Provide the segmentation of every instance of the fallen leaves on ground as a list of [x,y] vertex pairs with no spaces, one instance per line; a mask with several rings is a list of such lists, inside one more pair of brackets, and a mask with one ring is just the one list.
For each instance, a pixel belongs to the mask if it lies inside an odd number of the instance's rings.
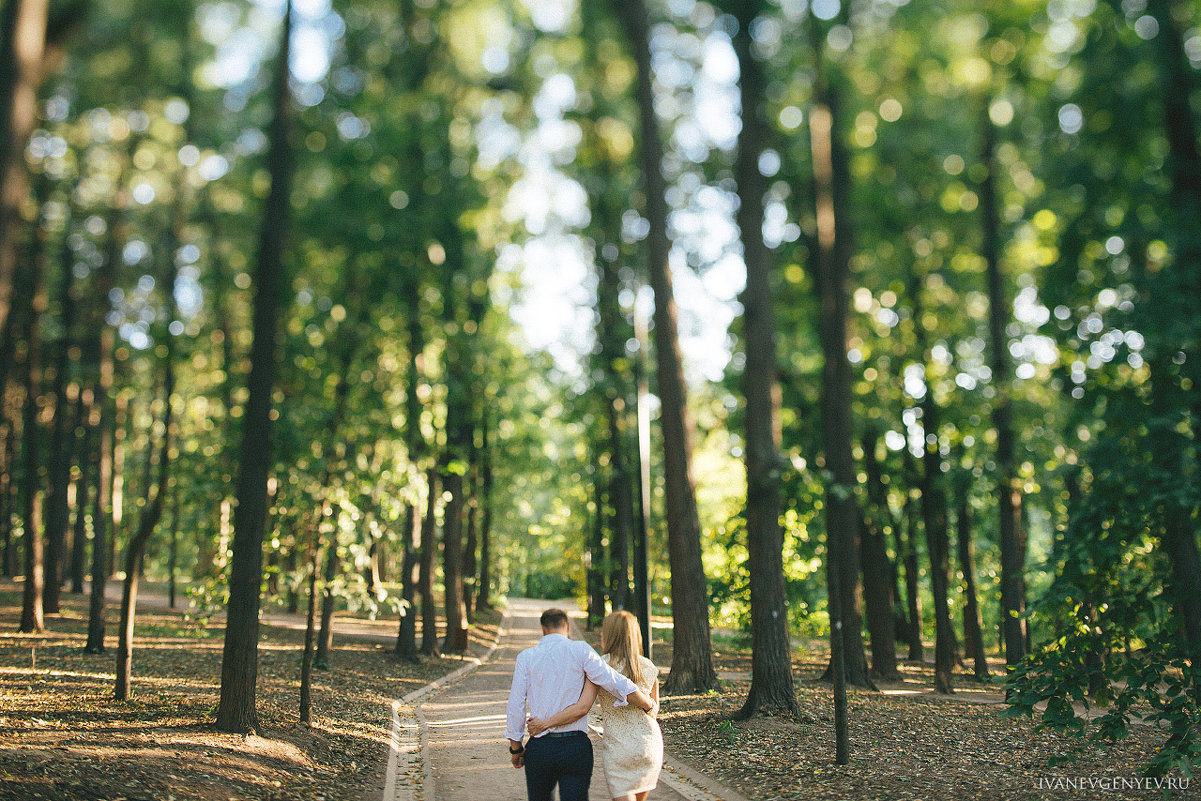
[[[337,636],[329,671],[314,670],[312,729],[298,724],[298,690],[304,631],[261,627],[257,701],[260,731],[248,737],[215,731],[223,641],[223,627],[195,628],[177,612],[159,609],[139,611],[137,625],[148,636],[135,636],[133,692],[128,702],[112,701],[115,660],[115,610],[109,607],[108,653],[85,655],[87,598],[65,595],[62,614],[48,617],[45,635],[16,635],[20,598],[11,585],[0,590],[0,799],[70,799],[74,801],[231,801],[359,801],[370,789],[382,787],[391,725],[391,701],[462,665],[458,658],[424,658],[415,664],[395,658],[388,643]],[[472,630],[473,652],[485,650],[497,633],[499,615],[493,614]]]
[[[1003,701],[999,684],[979,685],[967,674],[957,674],[955,696],[932,695],[933,671],[929,663],[902,663],[903,682],[880,686],[896,694],[850,688],[848,704],[850,763],[836,765],[832,686],[819,681],[829,654],[814,650],[793,665],[802,721],[786,716],[731,720],[745,700],[751,683],[743,677],[722,681],[721,690],[708,694],[665,697],[660,718],[668,751],[754,801],[1030,801],[1034,799],[1143,799],[1164,797],[1161,792],[1144,789],[1073,789],[1059,779],[1138,779],[1164,733],[1135,727],[1128,739],[1103,749],[1085,747],[1076,739],[1036,730],[1032,721],[1002,717]],[[747,653],[715,653],[715,668],[726,676],[750,672]],[[1172,794],[1173,799],[1201,799],[1201,788],[1195,778],[1188,789]],[[671,665],[669,644],[657,648],[653,659],[666,671]],[[1075,761],[1053,767],[1057,761],[1071,754]],[[998,663],[994,675],[1004,672]]]

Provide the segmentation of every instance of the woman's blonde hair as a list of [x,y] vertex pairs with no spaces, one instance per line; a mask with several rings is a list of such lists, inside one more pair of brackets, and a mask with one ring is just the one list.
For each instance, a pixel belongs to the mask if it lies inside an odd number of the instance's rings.
[[642,637],[637,619],[629,611],[619,610],[611,613],[604,619],[602,626],[602,653],[610,655],[610,662],[614,669],[618,670],[637,684],[640,678],[635,668],[642,652]]

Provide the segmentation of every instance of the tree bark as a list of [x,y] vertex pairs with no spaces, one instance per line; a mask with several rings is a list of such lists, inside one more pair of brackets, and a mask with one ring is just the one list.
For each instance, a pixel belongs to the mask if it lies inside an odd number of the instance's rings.
[[444,461],[442,477],[443,485],[449,496],[444,511],[443,536],[443,570],[446,623],[447,629],[441,647],[443,653],[461,654],[467,650],[467,625],[462,582],[462,564],[463,488],[464,482],[462,473],[457,471],[448,463]]
[[[701,533],[692,466],[694,426],[688,407],[679,342],[677,314],[669,262],[670,248],[662,137],[655,106],[650,45],[650,22],[645,0],[623,0],[618,9],[637,65],[636,89],[641,135],[639,147],[649,229],[646,243],[650,283],[655,295],[654,336],[657,367],[656,373],[663,441],[663,464],[673,623],[672,665],[664,690],[669,693],[702,693],[718,686],[712,663],[708,591],[701,556]],[[759,237],[759,227],[743,235]]]
[[474,614],[474,595],[477,583],[478,557],[477,559],[478,541],[479,478],[479,450],[475,442],[475,433],[473,429],[471,445],[469,449],[469,463],[465,493],[466,509],[466,529],[462,563],[463,581],[463,598],[466,620],[470,623]]
[[312,698],[311,693],[316,633],[317,579],[320,546],[318,530],[325,512],[325,508],[314,523],[309,545],[310,551],[308,578],[308,596],[299,699],[299,718],[301,725],[312,726]]
[[[183,229],[187,190],[185,177],[181,171],[176,177],[171,219],[163,245],[164,255],[163,295],[167,317],[160,335],[162,339],[162,439],[157,458],[153,458],[153,426],[147,435],[148,449],[144,502],[137,530],[127,546],[116,665],[115,700],[126,701],[131,691],[132,655],[138,583],[143,570],[145,549],[162,519],[170,485],[174,420],[173,401],[176,385],[175,360],[176,338],[169,327],[179,317],[175,297],[178,274],[176,257]],[[157,462],[157,482],[151,487],[149,480]]]
[[401,594],[403,606],[400,615],[398,635],[394,650],[397,656],[409,660],[416,660],[418,652],[416,641],[416,621],[417,613],[416,598],[418,579],[417,573],[420,560],[420,521],[415,504],[409,503],[405,506],[404,519],[405,545],[401,573],[402,587]]
[[43,603],[48,614],[58,614],[63,577],[60,568],[64,560],[66,542],[70,519],[68,492],[71,481],[71,466],[73,461],[75,420],[71,410],[71,400],[68,396],[68,375],[75,323],[77,315],[76,291],[74,286],[71,249],[64,244],[61,260],[61,281],[59,289],[62,327],[65,333],[56,351],[52,393],[54,412],[48,467],[49,491],[47,495],[46,532],[46,571]]
[[480,501],[482,508],[482,517],[480,527],[480,562],[479,583],[476,599],[475,610],[478,615],[482,610],[492,609],[491,596],[491,534],[493,511],[493,488],[494,482],[492,446],[489,435],[489,416],[486,409],[481,420],[482,457],[481,474]]
[[900,679],[896,658],[894,599],[893,591],[895,583],[890,573],[885,527],[888,517],[886,490],[882,480],[880,464],[876,457],[877,436],[875,430],[868,430],[861,439],[871,512],[864,516],[862,564],[868,627],[871,637],[872,671],[884,680],[893,681]]
[[609,482],[608,493],[610,557],[610,599],[614,610],[629,610],[631,606],[630,577],[630,547],[634,524],[633,495],[629,473],[626,467],[624,437],[615,405],[620,401],[615,397],[607,400],[606,408],[610,445]]
[[[5,5],[0,22],[0,121],[0,329],[4,328],[12,309],[19,251],[19,232],[24,224],[21,211],[29,190],[27,169],[24,154],[26,144],[37,122],[37,93],[42,76],[50,0],[11,0]],[[0,397],[5,387],[0,384]]]
[[976,584],[972,536],[970,493],[970,473],[959,478],[956,519],[958,556],[964,579],[964,597],[963,620],[965,649],[972,659],[974,674],[978,681],[988,681],[989,671],[983,638],[981,617]]
[[258,729],[256,705],[258,623],[268,476],[271,462],[272,397],[278,365],[277,331],[283,285],[283,250],[289,215],[292,162],[288,138],[291,114],[288,85],[292,5],[286,0],[273,83],[273,117],[270,125],[268,166],[271,182],[260,233],[253,319],[253,343],[240,453],[235,526],[217,727],[222,732],[243,733]]
[[990,308],[989,317],[992,381],[995,391],[992,413],[993,425],[997,432],[996,473],[997,479],[999,525],[998,534],[1001,556],[1001,610],[1007,665],[1016,666],[1025,656],[1026,629],[1022,588],[1024,569],[1019,542],[1021,491],[1015,468],[1015,436],[1013,428],[1012,389],[1012,371],[1005,328],[1010,316],[1011,303],[1005,291],[1000,262],[1000,225],[995,186],[995,132],[984,102],[981,117],[982,130],[981,163],[985,168],[984,179],[979,186],[982,229],[982,255],[985,259]]
[[587,576],[589,582],[587,619],[588,630],[592,630],[602,624],[605,613],[606,557],[604,543],[605,524],[604,501],[604,491],[602,486],[600,465],[594,462],[593,485],[593,493],[595,509],[592,520]]
[[753,56],[749,26],[765,5],[760,1],[737,4],[739,28],[733,42],[740,68],[739,90],[742,110],[735,175],[740,201],[737,218],[746,264],[747,282],[741,297],[743,308],[745,367],[742,381],[746,402],[747,538],[752,630],[752,680],[748,696],[738,715],[744,717],[762,713],[800,714],[793,683],[783,567],[783,533],[780,522],[781,506],[780,399],[777,375],[774,310],[771,283],[771,255],[762,237],[766,183],[757,166],[767,135],[765,104],[766,78],[761,64]]
[[903,544],[902,561],[904,567],[907,604],[910,627],[907,660],[919,662],[924,661],[924,645],[922,639],[924,624],[922,615],[917,550],[918,504],[912,493],[912,488],[916,483],[916,469],[907,443],[903,451],[903,459],[906,488],[906,498],[903,509],[905,539]]
[[[410,477],[415,480],[418,473],[418,465],[424,456],[425,444],[421,428],[421,402],[418,394],[425,343],[421,317],[421,301],[420,286],[415,280],[408,290],[408,359],[406,372],[405,427],[404,437]],[[402,599],[404,606],[401,612],[395,652],[400,657],[411,660],[417,659],[416,626],[418,611],[416,600],[418,592],[423,592],[420,571],[424,555],[422,534],[424,521],[420,519],[416,502],[406,503],[405,518],[405,548],[402,567]]]
[[[1160,21],[1160,35],[1156,37],[1163,95],[1163,124],[1170,151],[1168,161],[1172,183],[1171,195],[1177,218],[1174,246],[1180,252],[1171,265],[1171,275],[1159,278],[1175,289],[1170,299],[1178,319],[1191,323],[1191,335],[1183,371],[1192,384],[1190,402],[1194,440],[1201,429],[1197,412],[1201,410],[1197,387],[1201,384],[1201,351],[1198,347],[1198,295],[1201,291],[1201,236],[1195,225],[1201,210],[1201,157],[1196,138],[1197,118],[1190,101],[1195,81],[1185,50],[1183,25],[1190,9],[1178,0],[1152,0],[1147,9]],[[1197,508],[1175,499],[1166,501],[1161,510],[1163,521],[1161,546],[1171,562],[1174,607],[1181,618],[1194,664],[1201,653],[1201,568],[1194,517]],[[1180,402],[1169,397],[1168,377],[1159,382],[1152,376],[1153,405],[1172,406]],[[1180,437],[1174,435],[1173,452],[1186,452]],[[1168,459],[1167,453],[1157,453],[1157,461]],[[1197,460],[1194,449],[1194,470]]]
[[42,348],[40,319],[48,304],[44,283],[44,227],[39,224],[34,235],[28,266],[26,295],[29,299],[29,309],[25,317],[26,369],[26,394],[24,410],[22,455],[24,462],[23,516],[25,548],[23,598],[19,631],[39,633],[45,629],[43,600],[45,561],[42,521],[42,508],[40,450],[40,432],[38,412],[42,381],[41,352]]
[[432,465],[427,470],[427,501],[426,512],[422,519],[421,528],[419,591],[421,598],[422,635],[421,654],[435,656],[439,650],[437,628],[437,618],[436,601],[434,594],[434,574],[437,545],[436,536],[436,515],[438,498],[441,492],[437,467]]
[[814,166],[814,199],[818,232],[815,253],[819,307],[819,330],[824,359],[821,395],[823,449],[828,476],[825,496],[828,549],[841,572],[839,584],[842,593],[840,622],[847,681],[858,686],[874,687],[868,674],[862,639],[862,586],[859,579],[861,516],[855,494],[857,479],[852,453],[853,436],[851,370],[847,355],[847,293],[850,276],[850,261],[854,247],[848,196],[850,178],[845,150],[840,140],[839,98],[830,80],[821,45],[823,33],[815,24],[811,29],[816,52],[817,69],[814,104],[810,121],[811,147]]
[[76,450],[79,455],[78,464],[78,475],[75,480],[75,507],[74,530],[72,542],[70,576],[71,580],[71,593],[82,594],[83,590],[87,550],[87,510],[89,502],[89,491],[92,468],[94,464],[94,447],[93,428],[88,422],[91,412],[91,390],[81,388],[77,399],[75,417],[78,442]]

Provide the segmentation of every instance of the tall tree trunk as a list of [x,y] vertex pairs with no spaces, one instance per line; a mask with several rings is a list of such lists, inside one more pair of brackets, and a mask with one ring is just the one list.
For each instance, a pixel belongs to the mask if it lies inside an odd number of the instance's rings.
[[606,407],[610,445],[608,504],[610,511],[610,596],[614,610],[621,609],[629,610],[632,605],[630,587],[630,547],[634,524],[633,493],[625,458],[625,438],[615,406],[619,401],[615,398],[609,398]]
[[168,563],[168,603],[170,609],[176,609],[180,521],[180,490],[177,484],[173,490],[171,498],[171,524],[169,540]]
[[879,461],[876,457],[877,433],[870,429],[861,438],[871,511],[864,517],[862,566],[866,603],[868,628],[871,636],[872,668],[875,674],[888,681],[900,679],[896,658],[894,595],[895,579],[890,573],[885,527],[890,516],[887,507],[886,489],[883,483]]
[[463,579],[463,599],[467,622],[471,621],[474,614],[474,595],[477,584],[478,556],[479,464],[480,453],[475,441],[476,432],[472,431],[466,492],[466,529],[462,563]]
[[862,518],[855,495],[857,479],[852,452],[853,438],[851,368],[847,356],[847,293],[854,245],[849,206],[850,177],[845,150],[840,139],[839,99],[828,73],[821,46],[823,32],[815,23],[811,28],[818,66],[810,128],[814,171],[814,196],[818,233],[816,255],[818,300],[820,305],[819,326],[824,362],[821,396],[823,448],[829,480],[825,495],[828,545],[831,560],[839,565],[842,619],[831,623],[842,633],[847,681],[858,686],[874,687],[867,672],[862,636],[862,587],[859,577],[859,545]]
[[480,541],[480,560],[479,583],[476,599],[475,609],[476,613],[492,608],[491,597],[491,534],[493,511],[493,487],[494,483],[492,447],[489,434],[489,414],[485,408],[481,423],[481,443],[482,453],[480,499],[482,514],[479,537]]
[[[11,578],[16,572],[15,541],[12,529],[15,484],[13,480],[15,456],[15,433],[13,425],[7,420],[0,420],[0,478],[0,575]],[[0,415],[7,414],[3,409],[7,400],[3,392],[0,392]],[[9,315],[9,321],[13,321],[13,315]]]
[[780,522],[781,507],[780,402],[777,374],[774,311],[771,284],[771,255],[762,237],[766,184],[757,164],[766,141],[767,127],[765,104],[766,78],[762,66],[753,55],[749,26],[764,7],[762,0],[737,4],[738,31],[733,41],[740,68],[739,87],[742,111],[735,173],[740,201],[737,222],[742,241],[747,274],[746,287],[741,297],[743,308],[745,367],[742,380],[746,401],[747,539],[751,610],[752,648],[752,680],[748,696],[738,715],[745,717],[760,713],[800,714],[793,683],[783,564],[783,533]]
[[415,660],[418,654],[416,640],[416,620],[417,614],[416,597],[418,578],[417,572],[420,561],[420,521],[415,504],[409,503],[405,505],[404,518],[404,548],[401,572],[402,589],[401,594],[403,605],[400,616],[398,635],[394,650],[397,655],[407,660]]
[[979,187],[982,228],[982,254],[985,259],[990,306],[989,317],[992,381],[995,392],[992,417],[997,434],[996,472],[997,480],[999,525],[998,534],[1001,556],[1001,611],[1007,664],[1012,667],[1018,664],[1026,654],[1023,593],[1024,567],[1019,544],[1021,489],[1016,473],[1012,399],[1012,372],[1005,329],[1010,316],[1011,303],[1005,291],[1000,261],[1000,225],[995,186],[995,132],[985,104],[981,117],[982,131],[981,163],[985,168],[984,179]]
[[[420,422],[422,407],[418,394],[424,346],[419,285],[415,280],[408,290],[408,341],[409,355],[406,373],[405,426],[404,436],[411,480],[416,480],[417,466],[424,455],[425,445]],[[419,568],[422,562],[422,527],[424,523],[419,517],[416,502],[409,501],[405,511],[405,546],[402,569],[402,599],[403,603],[395,652],[403,658],[415,660],[417,656],[416,625],[418,611],[416,599],[420,586]]]
[[78,432],[76,450],[79,455],[78,474],[75,480],[75,513],[70,566],[71,590],[72,594],[82,594],[83,590],[87,550],[87,514],[92,468],[95,462],[93,428],[89,423],[91,412],[91,390],[81,388],[77,399],[75,417]]
[[335,529],[330,535],[326,548],[326,558],[324,570],[324,587],[322,595],[319,634],[317,640],[314,665],[318,668],[328,670],[330,654],[332,649],[332,629],[336,598],[333,587],[340,568],[340,559],[338,553],[338,542],[337,527],[335,522]]
[[587,620],[589,631],[601,625],[605,616],[605,577],[607,573],[605,566],[607,562],[604,544],[605,522],[604,505],[604,491],[602,486],[600,465],[594,462],[593,491],[595,510],[592,519],[588,566],[588,576],[589,586]]
[[444,653],[461,654],[467,650],[467,625],[462,582],[463,487],[464,483],[462,474],[451,468],[449,462],[443,461],[442,483],[449,497],[444,510],[443,537],[443,574],[446,623],[447,629],[440,649]]
[[[317,635],[316,626],[317,602],[317,577],[320,549],[320,539],[317,532],[327,509],[328,504],[323,504],[321,512],[313,523],[309,544],[310,553],[308,577],[308,599],[299,698],[299,718],[301,725],[312,726],[312,702],[311,698],[312,672],[314,665],[315,640]],[[336,543],[331,543],[331,547],[336,547]]]
[[[105,586],[108,576],[108,554],[107,537],[111,529],[112,430],[109,397],[113,380],[113,333],[111,328],[102,322],[99,334],[95,336],[94,356],[99,367],[97,379],[93,391],[93,439],[95,444],[96,488],[93,510],[93,531],[88,635],[84,652],[95,654],[104,653],[105,619]],[[103,294],[100,303],[107,307],[107,294]]]
[[[672,666],[664,689],[670,693],[702,693],[718,686],[712,662],[708,591],[701,556],[701,532],[692,467],[694,425],[689,412],[679,344],[677,317],[669,260],[670,249],[662,137],[655,108],[649,17],[645,0],[619,0],[618,15],[625,27],[637,68],[637,97],[641,134],[639,147],[649,228],[646,244],[650,282],[655,297],[654,326],[658,395],[661,401],[660,422],[663,437],[664,481],[673,620]],[[760,228],[744,232],[744,237],[759,237]]]
[[421,598],[422,637],[420,653],[427,655],[436,655],[439,650],[437,631],[437,610],[434,592],[434,575],[437,546],[436,535],[436,521],[437,501],[441,492],[437,467],[432,465],[427,470],[427,500],[426,511],[421,524],[419,591]]
[[43,600],[45,560],[42,524],[42,507],[40,451],[40,432],[38,413],[42,381],[41,356],[41,317],[48,305],[44,282],[44,227],[39,224],[35,232],[27,270],[27,291],[30,307],[25,320],[24,340],[26,344],[26,394],[24,412],[22,453],[24,462],[23,518],[25,547],[23,599],[19,632],[43,632],[45,627]]
[[[0,61],[0,329],[4,328],[12,309],[19,251],[19,232],[23,226],[21,207],[28,195],[28,179],[24,150],[36,123],[37,109],[37,92],[42,76],[49,7],[49,0],[9,0],[0,17]],[[6,388],[0,383],[0,397]]]
[[268,164],[272,184],[265,206],[260,235],[253,320],[253,343],[240,453],[235,526],[217,728],[228,733],[248,732],[258,728],[256,705],[258,626],[268,474],[270,470],[272,396],[278,364],[278,321],[283,285],[283,250],[289,215],[292,163],[288,139],[291,113],[288,86],[292,1],[286,0],[273,83],[273,116],[270,126]]
[[981,617],[976,584],[972,536],[970,493],[970,473],[961,476],[958,482],[957,512],[956,517],[958,559],[964,578],[964,596],[963,621],[965,649],[972,659],[975,678],[981,681],[988,681],[989,671],[983,638]]
[[906,488],[906,498],[903,509],[905,539],[901,556],[905,574],[906,595],[910,627],[907,660],[919,662],[924,661],[923,626],[919,580],[920,576],[917,551],[918,501],[914,498],[912,488],[917,484],[917,472],[907,443],[902,453]]
[[59,613],[63,576],[60,568],[63,562],[70,519],[68,492],[71,481],[75,422],[68,393],[68,373],[77,311],[76,294],[73,278],[73,260],[70,247],[64,243],[61,259],[61,281],[59,289],[62,327],[64,332],[55,354],[54,378],[52,390],[54,414],[48,465],[49,491],[47,495],[46,532],[46,571],[43,598],[46,613],[53,614]]
[[931,570],[931,589],[935,612],[936,635],[935,652],[935,688],[937,693],[948,694],[953,693],[952,674],[955,659],[954,633],[949,610],[949,539],[947,515],[947,499],[943,475],[943,463],[939,440],[941,410],[935,400],[925,330],[922,326],[923,312],[920,281],[915,266],[911,266],[910,289],[917,349],[925,365],[925,393],[920,401],[924,447],[920,482],[921,498],[921,513]]
[[[162,518],[170,479],[170,453],[173,422],[171,397],[175,388],[174,365],[174,350],[169,333],[167,348],[164,358],[164,378],[163,385],[164,401],[162,442],[157,460],[158,472],[157,484],[152,488],[147,488],[147,497],[140,516],[138,528],[128,544],[124,566],[125,570],[120,616],[118,649],[116,657],[116,676],[114,700],[126,701],[130,693],[132,666],[132,653],[138,585],[147,544]],[[174,279],[169,284],[169,297],[174,296]],[[174,264],[174,248],[169,257]]]
[[[1183,27],[1191,9],[1179,0],[1152,0],[1147,9],[1159,19],[1161,35],[1155,38],[1163,91],[1163,123],[1169,147],[1169,165],[1172,182],[1171,196],[1177,217],[1173,243],[1179,254],[1171,266],[1170,274],[1159,281],[1171,280],[1171,301],[1178,319],[1192,324],[1190,342],[1183,371],[1192,384],[1190,402],[1194,440],[1201,431],[1201,402],[1197,388],[1201,383],[1201,353],[1198,346],[1201,324],[1198,297],[1201,293],[1201,236],[1195,224],[1201,213],[1201,157],[1196,138],[1197,120],[1190,101],[1196,81],[1185,52]],[[1186,637],[1195,661],[1201,653],[1201,559],[1198,549],[1195,519],[1196,505],[1174,501],[1162,510],[1164,530],[1161,536],[1161,546],[1171,562],[1174,607],[1183,620]],[[1159,396],[1152,402],[1168,406],[1180,403],[1169,400],[1169,387],[1153,378],[1152,390]],[[1173,451],[1186,451],[1178,436]],[[1168,454],[1158,453],[1159,460]],[[1194,471],[1197,458],[1194,451]]]

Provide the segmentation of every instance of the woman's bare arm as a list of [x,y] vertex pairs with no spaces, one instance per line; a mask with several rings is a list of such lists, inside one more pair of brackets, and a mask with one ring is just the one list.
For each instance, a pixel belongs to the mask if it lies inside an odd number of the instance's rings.
[[596,699],[599,687],[590,680],[586,679],[579,698],[575,703],[567,707],[546,720],[531,718],[527,723],[527,728],[531,736],[536,736],[548,729],[574,722],[588,713]]

